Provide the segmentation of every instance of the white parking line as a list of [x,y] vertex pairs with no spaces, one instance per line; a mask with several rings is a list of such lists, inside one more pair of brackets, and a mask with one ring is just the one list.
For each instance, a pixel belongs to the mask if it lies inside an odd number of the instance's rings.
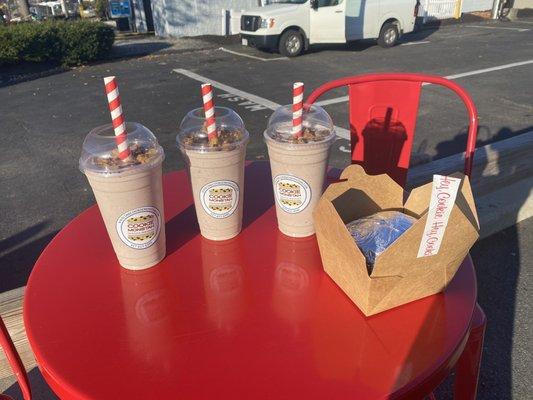
[[531,30],[527,28],[523,28],[505,27],[485,26],[470,25],[466,25],[463,27],[470,28],[474,28],[491,29],[510,30],[512,30],[520,32],[528,31]]
[[323,107],[328,105],[346,102],[349,100],[349,96],[342,96],[336,98],[319,101],[315,102],[315,104]]
[[184,69],[174,69],[173,71],[203,83],[208,82],[213,86],[226,92],[231,93],[236,95],[247,99],[253,102],[264,106],[272,110],[277,109],[280,105],[267,99],[240,90],[224,84],[213,80],[207,77],[202,76],[191,71]]
[[[213,86],[221,90],[243,98],[272,110],[276,110],[281,105],[261,97],[235,88],[213,80],[185,69],[174,69],[173,71],[180,74],[203,83],[208,81]],[[350,131],[341,127],[335,126],[335,130],[338,137],[350,140]]]
[[411,42],[401,43],[401,46],[415,45],[431,43],[430,41],[415,41]]
[[224,51],[224,52],[240,56],[265,62],[274,61],[284,60],[288,60],[288,57],[279,57],[267,59],[268,58],[263,58],[234,51],[227,49],[223,47],[220,47],[219,50]]
[[[450,80],[454,80],[460,78],[482,74],[490,72],[512,68],[521,66],[526,65],[533,64],[533,60],[528,60],[524,61],[518,62],[487,68],[451,75],[444,77]],[[339,97],[316,102],[315,104],[322,106],[346,102],[349,100],[349,96],[343,96]]]
[[495,71],[526,65],[533,64],[533,60],[527,60],[525,61],[517,62],[488,68],[462,73],[446,76],[445,78],[452,80],[464,77],[482,74]]

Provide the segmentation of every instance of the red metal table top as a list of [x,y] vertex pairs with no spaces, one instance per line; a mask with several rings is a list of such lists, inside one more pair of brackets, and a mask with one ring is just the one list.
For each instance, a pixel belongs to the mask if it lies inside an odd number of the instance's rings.
[[414,388],[449,371],[465,342],[476,299],[476,280],[469,256],[445,292],[366,319],[323,271],[315,237],[293,240],[279,233],[276,225],[268,163],[252,163],[246,168],[245,216],[243,232],[236,239],[218,243],[203,239],[199,234],[186,172],[166,174],[164,183],[168,257],[159,265],[143,272],[125,271],[117,263],[97,207],[92,207],[76,218],[55,237],[36,263],[26,290],[24,316],[30,342],[44,376],[55,392],[64,399],[93,399],[248,398],[261,399],[334,398],[373,399],[391,397],[412,397]]

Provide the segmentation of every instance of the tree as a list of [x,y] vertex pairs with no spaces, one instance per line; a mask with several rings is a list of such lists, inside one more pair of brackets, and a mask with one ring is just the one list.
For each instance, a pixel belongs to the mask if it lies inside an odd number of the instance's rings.
[[99,18],[103,19],[107,17],[108,4],[108,0],[95,0],[95,11]]
[[20,14],[23,19],[29,16],[30,15],[29,10],[28,0],[17,0],[18,8]]

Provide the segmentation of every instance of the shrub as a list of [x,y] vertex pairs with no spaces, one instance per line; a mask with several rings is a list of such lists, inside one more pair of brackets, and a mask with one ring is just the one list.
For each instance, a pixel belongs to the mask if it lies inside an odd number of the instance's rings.
[[49,21],[41,23],[24,23],[5,26],[0,26],[0,64],[15,63],[23,61],[42,62],[48,61],[65,65],[77,65],[104,58],[111,49],[114,39],[114,32],[112,28],[100,23],[85,21]]
[[10,63],[16,63],[19,59],[19,49],[15,45],[13,39],[13,35],[11,31],[0,26],[0,65]]

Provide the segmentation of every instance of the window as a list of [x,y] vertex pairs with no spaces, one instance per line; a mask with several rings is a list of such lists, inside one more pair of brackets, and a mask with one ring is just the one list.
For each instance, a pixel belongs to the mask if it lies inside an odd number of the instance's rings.
[[335,6],[338,5],[342,3],[342,0],[318,0],[318,5],[319,9],[321,7]]

